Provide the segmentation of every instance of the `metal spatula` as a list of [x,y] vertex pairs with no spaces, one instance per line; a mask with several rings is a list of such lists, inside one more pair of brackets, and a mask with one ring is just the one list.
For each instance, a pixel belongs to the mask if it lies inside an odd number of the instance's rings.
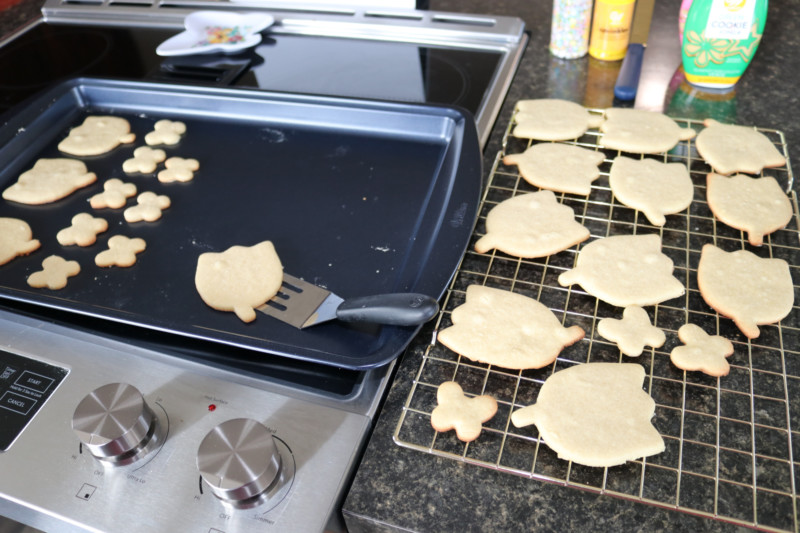
[[345,300],[327,290],[285,273],[281,291],[269,301],[256,309],[300,329],[336,319],[348,322],[352,322],[407,326],[421,324],[428,321],[439,312],[438,302],[429,296],[416,293],[392,293],[353,298]]

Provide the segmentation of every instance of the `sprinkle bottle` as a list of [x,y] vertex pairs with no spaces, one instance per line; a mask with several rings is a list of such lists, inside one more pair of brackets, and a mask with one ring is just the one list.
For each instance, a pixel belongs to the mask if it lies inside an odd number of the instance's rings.
[[592,9],[592,0],[554,0],[551,30],[550,50],[553,56],[565,59],[572,59],[584,56],[587,52]]
[[630,37],[630,32],[635,0],[597,0],[594,9],[590,42],[588,51],[591,56],[601,60],[614,61],[622,59],[626,53]]

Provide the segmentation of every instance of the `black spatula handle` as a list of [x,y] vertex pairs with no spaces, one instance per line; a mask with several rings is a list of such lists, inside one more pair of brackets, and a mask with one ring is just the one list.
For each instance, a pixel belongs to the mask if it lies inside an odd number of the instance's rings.
[[338,308],[336,312],[337,318],[342,321],[407,326],[425,323],[436,315],[439,309],[438,302],[429,296],[416,293],[391,293],[385,294],[351,298],[344,301]]

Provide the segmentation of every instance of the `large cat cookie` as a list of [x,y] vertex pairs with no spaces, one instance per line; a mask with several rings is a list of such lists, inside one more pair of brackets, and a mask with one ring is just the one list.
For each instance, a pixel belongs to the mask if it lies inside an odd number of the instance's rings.
[[661,238],[655,234],[644,235],[618,235],[592,241],[580,250],[575,268],[561,274],[558,279],[559,284],[566,286],[578,284],[590,294],[612,305],[623,307],[634,305],[653,305],[685,294],[685,286],[672,275],[674,267],[672,260],[661,252]]
[[199,255],[195,276],[195,286],[202,299],[208,306],[221,311],[233,311],[243,322],[252,322],[256,317],[255,308],[261,306],[277,294],[281,287],[283,279],[283,270],[282,265],[273,245],[269,240],[249,247],[241,246],[233,246],[220,253],[209,252]]
[[556,143],[539,143],[533,145],[520,154],[508,154],[503,159],[503,165],[517,165],[519,172],[523,179],[534,186],[559,192],[583,195],[589,195],[591,191],[591,185],[600,175],[599,165],[604,161],[605,157],[604,153],[573,145]]
[[488,213],[486,221],[486,234],[475,243],[475,250],[479,253],[485,253],[492,249],[496,249],[514,256],[526,258],[544,257],[566,249],[589,238],[590,234],[589,230],[575,220],[574,211],[569,207],[558,202],[553,191],[543,190],[538,192],[519,195],[506,200],[497,205]]
[[437,336],[438,341],[459,354],[472,360],[511,369],[541,368],[553,362],[564,347],[583,339],[584,331],[578,326],[564,327],[550,309],[534,299],[509,291],[478,285],[472,285],[467,288],[465,303],[454,309],[451,315],[453,325],[440,331]]
[[773,324],[781,320],[792,311],[794,300],[794,287],[788,263],[780,258],[762,258],[746,250],[727,252],[711,244],[705,244],[702,249],[697,271],[697,280],[700,293],[707,304],[722,315],[731,318],[746,337],[755,338],[760,335],[759,325]]
[[755,178],[740,174],[729,177],[710,172],[707,176],[707,203],[713,214],[722,222],[734,228],[747,232],[749,244],[756,246],[762,246],[764,236],[784,227],[791,221],[793,209],[789,198],[774,178],[768,176]]
[[511,418],[513,425],[520,428],[535,423],[547,446],[557,452],[559,458],[592,467],[602,467],[619,465],[631,460],[660,453],[665,449],[664,441],[651,422],[655,409],[655,402],[642,388],[645,375],[644,369],[638,364],[604,363],[578,364],[553,374],[545,381],[534,404],[515,411]]

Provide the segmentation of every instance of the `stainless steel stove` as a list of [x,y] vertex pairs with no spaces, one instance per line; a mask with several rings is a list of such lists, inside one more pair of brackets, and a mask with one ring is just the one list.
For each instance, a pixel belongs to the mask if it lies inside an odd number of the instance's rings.
[[[11,298],[0,298],[0,531],[17,523],[46,531],[175,532],[341,531],[340,506],[392,375],[393,362],[369,369],[317,363],[153,329]],[[9,129],[9,117],[36,95],[67,79],[83,76],[207,87],[223,85],[227,89],[353,98],[365,100],[457,105],[474,115],[481,146],[485,143],[527,42],[519,19],[414,11],[274,9],[275,23],[257,48],[237,54],[162,59],[153,52],[158,44],[181,28],[184,16],[197,9],[250,10],[270,8],[263,1],[48,1],[43,9],[44,19],[0,44],[0,70],[6,74],[0,88],[0,123]],[[447,224],[472,226],[461,208]],[[386,84],[387,66],[398,70]],[[9,271],[0,269],[0,289]]]

